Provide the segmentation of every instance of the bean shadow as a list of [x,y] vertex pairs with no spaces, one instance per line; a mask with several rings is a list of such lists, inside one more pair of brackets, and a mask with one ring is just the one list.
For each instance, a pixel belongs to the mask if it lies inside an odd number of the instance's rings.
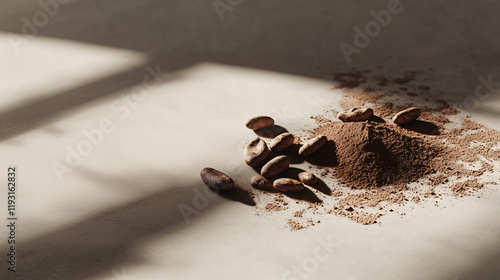
[[274,138],[280,134],[288,132],[287,129],[281,126],[277,125],[274,125],[268,128],[265,128],[253,131],[260,137],[267,138]]
[[[253,190],[256,190],[260,192],[269,193],[279,193],[279,191],[275,188],[273,187],[275,186],[272,186],[268,189],[261,189],[253,188]],[[272,180],[268,180],[272,183],[275,180],[270,179]]]
[[[306,187],[303,191],[295,193],[292,192],[288,193],[282,193],[287,196],[298,200],[302,200],[314,203],[317,202],[322,202],[310,189]],[[300,172],[304,172],[305,170],[293,167],[291,167],[278,176],[282,178],[289,178],[297,180],[299,180],[298,175]]]
[[[306,185],[313,188],[327,195],[331,195],[331,190],[317,175],[317,181],[315,184],[311,185]],[[302,172],[306,172],[306,170],[294,167],[291,167],[282,173],[282,177],[290,178],[294,179],[299,180],[298,174]]]
[[385,123],[385,120],[378,116],[374,115],[373,115],[367,120],[374,122],[381,123]]
[[292,146],[281,152],[282,154],[287,156],[290,160],[291,164],[299,164],[305,161],[304,160],[298,153],[299,149],[300,149],[301,145],[297,144],[292,144]]
[[338,162],[336,152],[336,145],[334,141],[330,140],[325,144],[325,146],[315,153],[307,157],[305,157],[305,161],[312,164],[317,166],[328,167],[334,167],[338,165]]
[[299,180],[298,174],[305,171],[305,170],[298,168],[294,167],[290,167],[279,175],[279,178],[289,178],[297,180]]
[[332,194],[332,190],[326,185],[326,183],[317,176],[317,182],[313,185],[309,185],[313,188],[327,195],[331,195]]
[[322,200],[317,197],[310,189],[306,188],[304,188],[304,190],[300,192],[290,192],[286,193],[284,192],[283,194],[291,198],[299,200],[307,201],[313,203],[322,202]]
[[440,134],[439,129],[436,125],[430,122],[421,120],[415,120],[406,124],[399,126],[405,129],[413,131],[419,133],[429,135],[438,135]]
[[[233,201],[240,202],[246,205],[251,206],[256,206],[256,203],[253,198],[249,193],[240,187],[238,186],[234,186],[231,190],[227,190],[218,192],[218,194],[222,197]],[[216,191],[211,190],[214,192]]]

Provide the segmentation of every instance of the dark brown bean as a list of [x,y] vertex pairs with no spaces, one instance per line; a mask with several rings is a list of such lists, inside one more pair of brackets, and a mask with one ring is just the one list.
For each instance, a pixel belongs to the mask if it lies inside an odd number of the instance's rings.
[[398,125],[402,125],[417,119],[421,116],[421,111],[419,108],[415,107],[411,107],[411,108],[406,109],[399,112],[393,117],[393,122]]
[[233,188],[234,184],[234,183],[233,179],[226,174],[222,172],[212,168],[205,168],[201,171],[200,175],[203,181],[207,186],[216,191],[223,190],[228,190]]
[[254,167],[258,167],[263,165],[266,161],[268,157],[270,152],[265,141],[258,137],[248,143],[245,148],[244,153],[244,159],[247,165]]
[[255,188],[260,189],[268,189],[272,187],[272,183],[262,176],[257,175],[257,176],[252,177],[250,180],[251,185]]
[[267,128],[271,127],[275,123],[273,118],[266,116],[257,116],[247,120],[246,125],[246,127],[252,130],[256,130],[260,129]]
[[313,174],[309,172],[302,172],[298,174],[298,176],[301,182],[308,185],[312,185],[316,183],[317,181],[317,177]]
[[286,149],[292,145],[294,141],[294,136],[290,133],[282,133],[276,137],[271,141],[269,146],[271,150],[276,152],[280,152]]
[[367,120],[371,117],[373,116],[373,109],[365,107],[354,107],[344,112],[338,113],[337,117],[344,122],[358,122]]
[[319,150],[325,145],[327,141],[327,137],[323,135],[320,135],[313,138],[308,141],[303,145],[301,147],[299,150],[299,155],[303,156],[307,156],[311,155]]
[[290,165],[290,159],[286,156],[279,156],[274,158],[267,163],[263,166],[261,171],[261,175],[268,179],[276,176],[287,169]]
[[304,185],[300,182],[296,180],[288,178],[281,178],[274,181],[273,185],[278,191],[283,192],[299,192],[304,190],[305,189]]

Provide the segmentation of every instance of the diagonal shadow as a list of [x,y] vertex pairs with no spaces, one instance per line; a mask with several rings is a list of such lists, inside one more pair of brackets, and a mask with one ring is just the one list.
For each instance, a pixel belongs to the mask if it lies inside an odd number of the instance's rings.
[[[0,112],[0,141],[7,139],[35,128],[50,122],[65,114],[70,112],[78,107],[101,98],[111,95],[118,90],[136,85],[138,81],[142,81],[145,76],[151,76],[146,69],[147,65],[114,75],[86,85],[56,94],[39,101],[32,102],[21,107],[10,110],[11,111]],[[157,80],[162,82],[171,81],[172,77],[162,77]]]
[[[18,246],[18,272],[9,275],[10,279],[32,280],[30,279],[47,280],[61,279],[63,274],[65,279],[89,279],[104,273],[109,273],[114,266],[142,262],[140,255],[128,253],[145,241],[167,231],[170,232],[188,226],[192,222],[213,210],[224,200],[212,199],[213,195],[203,183],[197,182],[187,184],[170,186],[152,194],[106,209],[102,212],[94,214],[82,220],[47,233],[28,241],[23,241],[22,246]],[[195,206],[193,197],[197,194],[206,195],[207,205]],[[191,214],[181,214],[180,208],[182,204],[195,209],[199,213]],[[111,180],[102,178],[98,180],[110,181]],[[2,269],[2,275],[7,269]]]
[[[338,46],[341,41],[353,39],[352,27],[360,24],[357,15],[362,18],[374,7],[384,8],[388,1],[382,0],[359,3],[340,1],[315,1],[308,5],[301,1],[273,2],[258,0],[237,7],[234,11],[225,13],[224,21],[220,20],[211,2],[201,1],[171,1],[149,0],[141,2],[125,0],[120,2],[98,1],[73,1],[69,4],[60,6],[56,15],[44,26],[37,28],[36,36],[57,38],[139,51],[148,55],[155,64],[168,65],[170,71],[201,62],[211,62],[249,67],[330,80],[332,73],[347,72],[354,68],[376,69],[381,65],[377,59],[368,59],[358,63],[348,64]],[[42,125],[80,105],[125,87],[140,83],[144,75],[140,68],[50,97],[45,100],[0,114],[0,141]],[[455,41],[455,37],[431,39],[441,34],[428,34],[423,40],[418,52],[407,55],[406,41],[401,39],[397,30],[391,30],[392,24],[385,32],[393,47],[380,49],[376,57],[384,58],[384,65],[396,69],[401,65],[410,65],[419,60],[420,66],[439,67],[434,71],[444,73],[455,66],[455,60],[451,61],[445,56],[436,55],[435,59],[428,59],[443,40]],[[6,3],[0,14],[0,31],[21,34],[25,24],[23,17],[32,21],[32,16],[43,10],[36,2]],[[426,5],[413,5],[407,13],[438,19],[442,18],[442,14],[430,12]],[[500,52],[484,58],[479,67],[493,73],[500,58]],[[455,5],[456,1],[444,1],[444,5],[449,2],[457,14],[470,11],[466,5]],[[476,44],[474,30],[482,27],[471,25],[469,33],[465,34],[463,40]],[[447,44],[447,53],[461,53],[460,44]],[[252,12],[258,8],[265,12],[256,24]],[[480,58],[485,55],[478,49],[477,54],[468,54],[467,59]],[[494,10],[489,7],[482,7],[476,11],[487,13]],[[384,57],[397,55],[399,59],[387,61]],[[360,54],[369,53],[374,46],[370,46]],[[476,85],[477,81],[475,76],[470,78],[470,83]],[[333,26],[336,35],[332,36],[333,30],[325,26]],[[401,23],[410,24],[410,18]],[[346,21],[342,26],[337,23]]]

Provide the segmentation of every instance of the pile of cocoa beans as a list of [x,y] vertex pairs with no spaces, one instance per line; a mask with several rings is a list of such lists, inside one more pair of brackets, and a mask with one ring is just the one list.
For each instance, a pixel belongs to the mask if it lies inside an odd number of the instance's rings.
[[[264,190],[274,187],[281,192],[299,192],[305,189],[304,184],[312,186],[318,181],[315,175],[309,172],[302,172],[298,174],[298,180],[293,178],[285,178],[278,176],[290,167],[290,159],[285,155],[279,155],[270,159],[271,151],[278,153],[283,152],[294,144],[295,137],[292,133],[285,132],[273,138],[268,145],[262,138],[257,137],[252,140],[246,145],[243,153],[245,163],[251,167],[256,169],[260,168],[260,175],[255,176],[250,179],[250,183],[254,188]],[[229,190],[233,188],[234,182],[232,178],[226,174],[213,168],[204,168],[200,174],[203,181],[207,186],[216,191],[223,190]],[[356,122],[367,121],[373,116],[374,112],[371,108],[363,107],[354,107],[346,111],[340,113],[336,116],[343,122]],[[328,141],[327,137],[323,135],[319,135],[303,143],[297,153],[302,157],[307,157],[316,153],[322,149]],[[421,114],[421,109],[412,107],[401,111],[394,115],[392,119],[396,125],[403,125],[417,119]],[[256,131],[272,127],[275,123],[274,119],[268,116],[257,116],[249,119],[246,123],[246,127],[252,130]]]

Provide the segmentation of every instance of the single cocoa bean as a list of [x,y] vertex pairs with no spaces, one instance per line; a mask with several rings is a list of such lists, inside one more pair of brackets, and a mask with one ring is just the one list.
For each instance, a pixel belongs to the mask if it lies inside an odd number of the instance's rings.
[[244,159],[246,164],[252,167],[256,167],[261,166],[265,163],[268,157],[270,152],[265,141],[258,137],[248,143],[245,148],[244,153]]
[[246,125],[246,127],[252,130],[256,130],[260,129],[267,128],[271,127],[275,123],[273,118],[266,116],[257,116],[247,120]]
[[223,190],[228,190],[233,188],[234,184],[234,183],[233,179],[224,173],[215,169],[211,168],[205,168],[201,171],[200,175],[203,181],[207,186],[216,191]]
[[338,113],[337,117],[344,122],[358,122],[367,120],[374,115],[373,109],[365,107],[354,107],[344,112]]
[[415,107],[411,107],[411,108],[406,109],[399,112],[392,118],[393,122],[397,125],[402,125],[417,119],[421,116],[421,111],[419,108]]
[[267,189],[271,188],[272,184],[272,183],[265,178],[257,175],[257,176],[252,177],[250,180],[251,185],[255,188],[260,189]]
[[272,139],[269,146],[271,150],[276,152],[280,152],[286,149],[292,145],[294,141],[294,136],[290,133],[283,133]]
[[276,176],[287,169],[290,165],[290,159],[286,156],[279,156],[274,158],[267,163],[263,166],[261,171],[261,175],[268,179]]
[[273,185],[278,191],[283,192],[299,192],[304,190],[304,185],[300,182],[296,180],[288,178],[282,178],[275,180],[273,183]]
[[311,155],[316,152],[320,149],[325,145],[327,141],[327,137],[323,135],[319,135],[311,139],[304,144],[303,144],[299,150],[299,155],[303,156],[307,156]]
[[312,185],[316,183],[317,181],[317,177],[313,174],[309,172],[302,172],[298,174],[298,176],[301,182],[308,185]]

